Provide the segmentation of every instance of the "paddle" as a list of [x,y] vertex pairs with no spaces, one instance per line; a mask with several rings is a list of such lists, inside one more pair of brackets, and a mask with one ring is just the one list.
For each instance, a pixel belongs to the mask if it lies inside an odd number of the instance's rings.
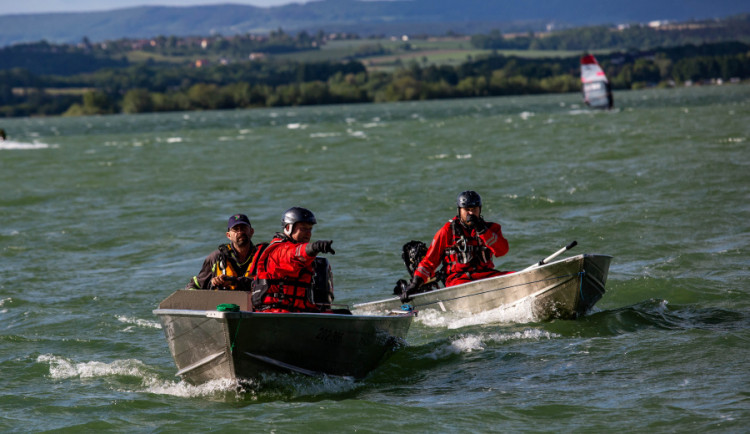
[[567,250],[571,249],[577,245],[577,241],[574,240],[566,246],[544,259],[535,264],[528,267],[521,271],[525,271],[537,267],[541,266],[547,263]]

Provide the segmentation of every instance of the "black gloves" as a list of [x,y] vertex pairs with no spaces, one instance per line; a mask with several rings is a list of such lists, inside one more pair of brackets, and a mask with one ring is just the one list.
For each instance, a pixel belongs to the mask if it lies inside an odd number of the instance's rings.
[[467,219],[468,223],[475,229],[477,234],[483,234],[487,229],[487,225],[485,221],[479,216],[470,214]]
[[320,240],[308,243],[305,250],[308,256],[315,256],[319,253],[328,253],[335,254],[335,251],[331,248],[332,240]]
[[405,303],[411,300],[409,296],[410,294],[414,294],[420,286],[424,283],[423,279],[415,275],[410,283],[404,287],[400,298],[402,303]]

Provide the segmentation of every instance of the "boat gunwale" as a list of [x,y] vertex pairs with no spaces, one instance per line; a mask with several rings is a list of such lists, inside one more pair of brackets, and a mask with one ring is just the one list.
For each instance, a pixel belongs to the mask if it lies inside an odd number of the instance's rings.
[[385,319],[394,319],[413,318],[417,316],[417,311],[394,312],[393,314],[376,314],[372,315],[362,314],[347,314],[325,313],[299,312],[280,313],[264,312],[242,311],[235,312],[229,311],[204,310],[192,309],[156,309],[152,311],[156,316],[170,315],[189,316],[222,319],[232,319],[258,317],[269,317],[278,318],[282,317],[293,318],[324,318],[334,320],[352,320],[381,321]]
[[[537,267],[523,269],[512,273],[497,276],[447,287],[440,288],[435,290],[415,294],[411,296],[412,301],[408,303],[418,307],[417,301],[427,295],[433,296],[454,291],[459,292],[460,289],[475,285],[479,282],[485,284],[494,280],[501,280],[511,276],[516,276],[536,271],[541,268],[550,266],[556,264],[561,264],[566,262],[583,261],[587,258],[596,257],[605,257],[611,260],[614,256],[603,254],[583,253],[547,263]],[[390,302],[400,297],[392,296],[391,297],[373,301],[355,304],[351,307],[358,312],[362,312],[361,308],[373,305]],[[486,291],[470,294],[466,296],[472,296],[480,294]],[[439,299],[445,301],[451,299]],[[495,289],[489,290],[494,291]]]

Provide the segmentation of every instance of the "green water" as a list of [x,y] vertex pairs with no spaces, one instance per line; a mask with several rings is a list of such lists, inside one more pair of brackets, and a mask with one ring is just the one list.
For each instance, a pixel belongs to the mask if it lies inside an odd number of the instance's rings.
[[[580,107],[578,94],[389,104],[74,118],[2,120],[10,139],[0,146],[0,431],[103,430],[130,432],[217,430],[249,431],[428,432],[545,431],[744,432],[750,422],[750,150],[750,85],[616,93],[615,112],[592,112]],[[460,318],[424,311],[410,331],[407,345],[363,381],[285,375],[264,377],[244,394],[221,382],[196,387],[180,382],[153,308],[198,271],[204,257],[223,240],[226,218],[236,212],[248,213],[256,229],[255,241],[267,241],[280,227],[281,212],[294,205],[313,209],[318,221],[313,238],[334,240],[335,256],[331,256],[338,302],[351,304],[385,297],[406,273],[400,258],[400,245],[414,238],[428,241],[441,224],[453,216],[456,193],[474,188],[483,196],[485,219],[501,223],[512,250],[495,264],[502,270],[521,269],[577,239],[575,252],[613,255],[606,294],[591,313],[580,320],[530,323],[513,316]]]

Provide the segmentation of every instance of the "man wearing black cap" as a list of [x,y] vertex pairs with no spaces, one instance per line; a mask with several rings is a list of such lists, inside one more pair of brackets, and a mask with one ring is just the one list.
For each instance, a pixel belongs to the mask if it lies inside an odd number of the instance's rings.
[[205,259],[201,271],[187,284],[186,289],[200,289],[249,290],[252,279],[254,258],[258,250],[252,242],[254,231],[247,216],[243,214],[235,214],[228,219],[226,236],[231,243],[221,245]]

